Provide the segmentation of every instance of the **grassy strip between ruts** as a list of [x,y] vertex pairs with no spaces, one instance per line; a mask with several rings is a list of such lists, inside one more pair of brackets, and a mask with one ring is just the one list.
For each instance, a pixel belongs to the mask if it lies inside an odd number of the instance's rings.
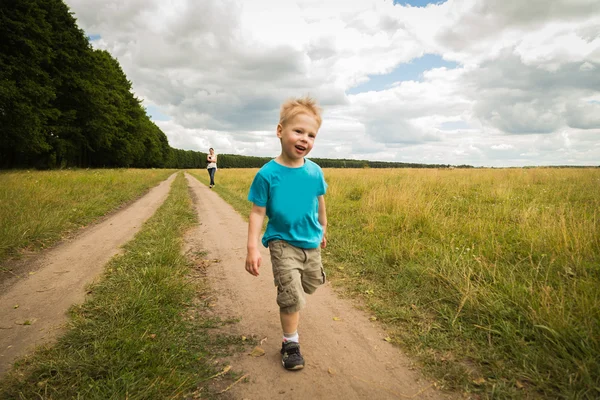
[[175,170],[149,169],[100,169],[94,170],[26,171],[12,171],[0,173],[0,253],[0,262],[9,257],[17,255],[19,251],[26,248],[33,249],[48,246],[60,239],[66,233],[78,229],[123,204],[136,198],[172,174]]
[[[388,340],[401,346],[422,362],[423,367],[446,387],[462,390],[480,398],[529,398],[596,399],[600,394],[600,227],[600,171],[596,169],[539,169],[415,170],[324,169],[329,188],[326,197],[329,223],[327,248],[323,253],[324,265],[333,283],[353,298],[360,298],[389,332]],[[216,191],[246,217],[251,206],[245,199],[256,170],[225,169],[218,171]],[[201,181],[206,182],[206,171],[192,171]]]
[[142,399],[211,398],[216,389],[212,384],[225,385],[235,377],[232,373],[218,375],[223,366],[218,363],[218,358],[242,347],[241,338],[227,336],[214,330],[225,323],[214,317],[207,317],[206,306],[199,296],[208,290],[199,279],[191,279],[191,264],[182,251],[182,236],[185,229],[193,225],[195,218],[185,180],[180,172],[174,182],[169,197],[131,242],[126,245],[124,254],[116,257],[108,264],[104,275],[100,281],[89,288],[92,294],[84,303],[71,309],[71,323],[66,333],[53,346],[38,350],[35,354],[16,363],[14,368],[0,383],[0,398],[5,399]]

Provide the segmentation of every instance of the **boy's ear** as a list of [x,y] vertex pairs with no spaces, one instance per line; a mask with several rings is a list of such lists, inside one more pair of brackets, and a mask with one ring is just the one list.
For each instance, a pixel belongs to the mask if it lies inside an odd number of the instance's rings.
[[277,137],[281,139],[282,135],[282,130],[283,128],[281,124],[278,124],[277,127]]

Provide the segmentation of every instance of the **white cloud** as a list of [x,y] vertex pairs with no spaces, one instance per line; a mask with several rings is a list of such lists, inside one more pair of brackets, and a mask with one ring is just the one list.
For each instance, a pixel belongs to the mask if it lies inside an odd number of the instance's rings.
[[567,125],[573,128],[584,129],[600,129],[600,103],[586,103],[582,102],[576,103],[571,102],[566,105]]
[[493,145],[492,144],[491,149],[498,150],[507,150],[514,149],[514,146],[510,144],[500,144],[498,145]]
[[[280,103],[289,96],[311,94],[318,98],[325,109],[324,122],[312,156],[478,165],[595,164],[600,157],[600,105],[592,101],[600,101],[600,6],[598,0],[570,0],[511,2],[496,0],[452,0],[425,8],[393,6],[392,1],[372,0],[261,0],[251,1],[229,0],[172,0],[66,0],[86,33],[101,36],[92,45],[110,51],[120,62],[138,95],[171,120],[157,122],[173,147],[206,151],[207,147],[215,147],[219,152],[276,156],[279,144],[274,134]],[[438,68],[423,72],[423,82],[391,82],[388,90],[347,95],[346,91],[367,79],[367,75],[390,73],[398,65],[431,52],[461,65],[454,69]],[[468,129],[440,129],[443,123],[460,120]]]
[[595,66],[592,64],[588,62],[584,62],[580,67],[580,71],[591,71],[595,69]]

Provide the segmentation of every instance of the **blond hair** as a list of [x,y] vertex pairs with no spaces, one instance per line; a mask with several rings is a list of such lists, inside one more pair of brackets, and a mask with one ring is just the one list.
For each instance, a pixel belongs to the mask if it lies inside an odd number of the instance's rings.
[[321,116],[322,111],[321,107],[318,105],[316,100],[308,96],[299,98],[291,98],[287,100],[282,104],[280,112],[280,119],[279,123],[283,126],[299,114],[305,113],[313,116],[317,122],[319,129],[323,120]]

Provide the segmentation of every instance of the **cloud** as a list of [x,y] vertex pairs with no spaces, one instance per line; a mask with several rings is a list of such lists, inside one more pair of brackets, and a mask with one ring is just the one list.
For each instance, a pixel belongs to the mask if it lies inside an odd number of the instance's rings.
[[[582,21],[592,21],[591,16],[598,13],[598,4],[596,0],[557,0],[550,2],[543,0],[533,0],[525,2],[515,2],[496,0],[468,0],[464,1],[449,1],[443,5],[447,14],[454,17],[446,23],[442,24],[435,34],[437,41],[443,46],[460,53],[468,53],[481,52],[484,60],[495,53],[493,48],[485,51],[484,47],[494,41],[497,49],[505,46],[511,42],[538,43],[556,34],[556,25],[561,27],[560,31],[569,31],[573,24]],[[556,53],[557,45],[548,48],[552,53]]]
[[580,63],[574,62],[564,63],[555,72],[524,64],[516,54],[507,51],[495,61],[485,62],[471,74],[467,75],[464,85],[470,89],[470,96],[476,99],[475,115],[488,124],[510,134],[551,133],[573,121],[573,109],[566,106],[567,102],[594,94],[600,86],[600,75],[594,73],[592,69],[581,70]]
[[580,65],[580,71],[586,71],[584,72],[591,71],[592,71],[596,69],[595,65],[592,64],[588,62],[585,62]]
[[586,129],[600,129],[600,104],[596,103],[568,103],[566,107],[567,123],[571,128]]
[[[172,0],[66,0],[86,33],[96,38],[92,46],[108,50],[119,60],[136,94],[152,107],[153,114],[168,116],[169,121],[156,121],[174,147],[204,151],[211,146],[222,152],[267,156],[277,155],[279,144],[274,134],[281,102],[291,96],[310,94],[318,98],[325,110],[323,126],[311,156],[499,166],[544,163],[596,163],[600,158],[598,104],[590,101],[600,101],[600,11],[597,0],[506,2],[498,0],[450,0],[424,8],[395,5],[391,1],[367,0],[338,2],[334,0],[259,0],[248,2],[233,0]],[[350,89],[376,75],[383,76],[426,54],[434,54],[457,67],[423,69],[421,81],[398,81],[366,93],[348,94]]]
[[510,144],[500,144],[498,145],[493,145],[492,144],[491,149],[498,150],[507,150],[514,149],[514,146]]

